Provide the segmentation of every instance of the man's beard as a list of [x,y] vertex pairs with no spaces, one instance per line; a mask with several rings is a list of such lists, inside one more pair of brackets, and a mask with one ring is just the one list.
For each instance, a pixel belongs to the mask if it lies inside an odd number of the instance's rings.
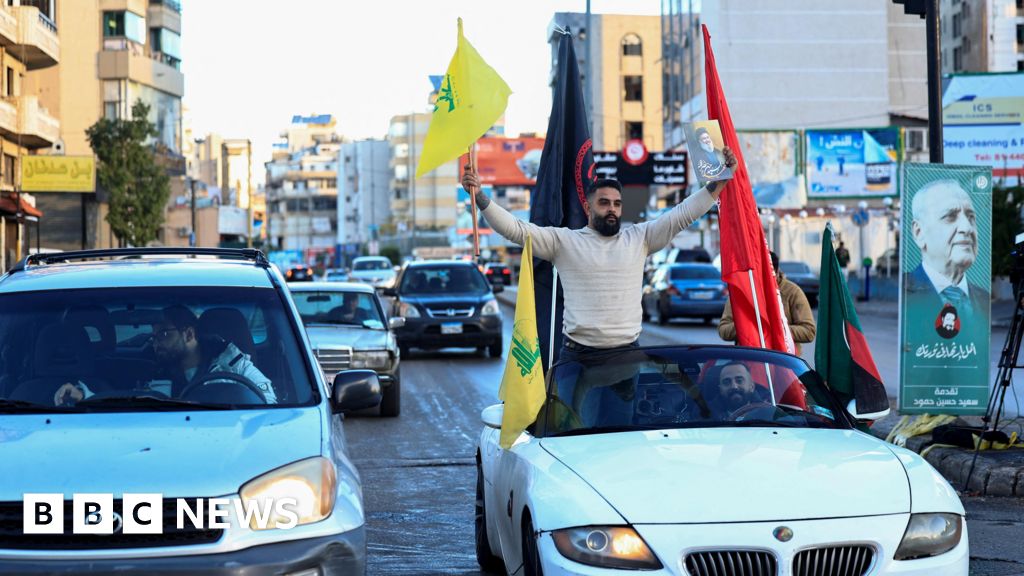
[[[610,217],[601,218],[595,214],[591,216],[591,226],[599,233],[604,236],[614,236],[619,232],[621,222],[619,218],[615,217]],[[609,223],[608,220],[614,218],[614,223]]]
[[741,390],[732,390],[723,397],[723,399],[728,410],[734,411],[748,404],[753,399]]
[[701,142],[700,144],[700,148],[707,152],[709,154],[713,154],[715,149],[713,145],[705,145],[705,143]]

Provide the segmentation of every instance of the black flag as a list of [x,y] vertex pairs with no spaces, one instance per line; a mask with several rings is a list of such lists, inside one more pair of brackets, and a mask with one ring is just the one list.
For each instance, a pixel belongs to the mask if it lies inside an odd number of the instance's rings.
[[[576,229],[588,225],[584,209],[586,190],[593,178],[594,166],[591,140],[577,62],[571,35],[567,31],[559,40],[556,83],[553,93],[553,101],[536,184],[531,198],[530,221],[539,226],[566,227]],[[534,258],[534,281],[537,325],[541,352],[545,368],[556,362],[562,342],[562,290],[560,285],[554,302],[552,298],[553,264]],[[554,359],[548,359],[552,335],[554,342]],[[551,328],[552,313],[555,318],[553,335]]]

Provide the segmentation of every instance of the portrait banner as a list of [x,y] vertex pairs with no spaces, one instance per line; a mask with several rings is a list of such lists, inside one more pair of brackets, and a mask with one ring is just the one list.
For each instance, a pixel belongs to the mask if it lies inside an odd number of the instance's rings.
[[724,155],[722,151],[725,145],[720,126],[717,120],[710,120],[683,124],[683,129],[686,136],[686,141],[693,170],[698,186],[702,188],[711,182],[726,180],[732,177],[732,170],[726,166]]
[[988,167],[907,163],[903,169],[902,204],[900,333],[901,337],[899,410],[903,413],[983,415],[988,403],[990,369],[992,198],[992,170]]

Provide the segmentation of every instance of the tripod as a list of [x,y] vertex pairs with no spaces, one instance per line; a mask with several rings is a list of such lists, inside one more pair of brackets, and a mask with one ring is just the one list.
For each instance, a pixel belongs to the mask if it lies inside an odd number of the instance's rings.
[[[1010,327],[1000,356],[994,388],[982,420],[985,428],[976,446],[967,478],[964,484],[964,488],[968,488],[983,440],[992,432],[998,430],[999,420],[1003,413],[1006,393],[1012,385],[1012,378],[1014,369],[1024,367],[1017,363],[1022,342],[1024,338],[1024,278],[1013,277],[1014,295],[1016,303]],[[994,413],[994,421],[990,429],[989,424]]]

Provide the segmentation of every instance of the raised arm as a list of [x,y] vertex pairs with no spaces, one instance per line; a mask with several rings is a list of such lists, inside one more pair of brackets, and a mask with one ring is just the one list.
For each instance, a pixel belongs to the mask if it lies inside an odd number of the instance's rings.
[[463,187],[467,190],[476,190],[475,199],[476,205],[483,213],[490,227],[503,237],[516,244],[521,246],[525,244],[527,235],[532,236],[532,245],[534,256],[546,260],[552,260],[557,252],[559,246],[558,229],[551,227],[541,227],[517,218],[496,203],[491,201],[480,189],[477,176],[469,171],[468,166],[462,180]]

